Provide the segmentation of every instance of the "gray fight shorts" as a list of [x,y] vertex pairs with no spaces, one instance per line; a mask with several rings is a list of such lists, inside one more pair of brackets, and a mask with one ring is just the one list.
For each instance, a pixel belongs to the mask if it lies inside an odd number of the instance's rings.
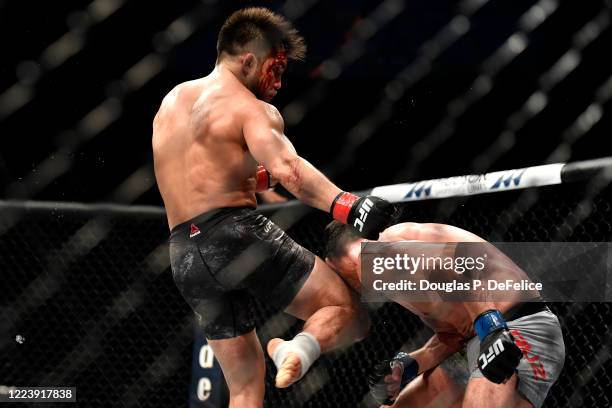
[[[507,321],[508,327],[515,340],[515,344],[522,350],[523,356],[517,368],[518,382],[516,390],[536,408],[541,407],[550,389],[559,377],[563,368],[565,359],[565,348],[561,328],[557,317],[546,307],[543,311]],[[467,343],[465,354],[461,352],[454,355],[440,365],[459,386],[465,386],[470,379],[484,377],[477,365],[477,360],[480,353],[480,339],[476,336]],[[467,371],[465,358],[467,354]]]
[[[517,368],[518,382],[517,391],[537,408],[541,407],[551,387],[558,379],[565,362],[565,346],[559,320],[547,307],[545,310],[507,322],[515,343],[523,353],[523,357]],[[468,342],[467,349],[468,366],[470,371],[470,378],[479,378],[483,376],[478,367],[477,363],[480,352],[480,340],[477,336]]]

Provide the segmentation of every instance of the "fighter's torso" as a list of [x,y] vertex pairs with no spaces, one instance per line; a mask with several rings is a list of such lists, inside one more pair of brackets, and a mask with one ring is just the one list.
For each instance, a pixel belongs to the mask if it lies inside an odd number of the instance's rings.
[[[456,301],[411,301],[410,296],[400,293],[391,299],[420,317],[422,321],[436,332],[451,335],[458,335],[463,339],[474,337],[473,322],[475,317],[468,310],[469,303]],[[475,242],[486,243],[483,239],[467,231],[447,225],[403,223],[395,225],[384,231],[381,235],[379,241],[393,242],[402,241],[417,241],[451,243],[462,242]],[[491,275],[501,280],[510,279],[517,281],[528,278],[524,271],[515,265],[502,253],[491,247],[489,262],[492,268]],[[512,299],[512,291],[498,300],[490,301],[491,308],[499,310],[503,313],[519,302]],[[535,291],[526,297],[530,298],[538,297],[539,293]],[[439,298],[437,294],[433,293],[432,299]]]
[[[463,302],[409,302],[404,299],[395,299],[395,301],[421,318],[426,325],[436,332],[452,335],[457,335],[463,339],[468,339],[474,336],[473,325],[473,320]],[[496,302],[495,304],[497,309],[503,312],[507,311],[514,303],[512,302]]]
[[257,164],[249,152],[242,132],[243,114],[249,103],[254,103],[254,97],[237,80],[213,73],[207,77],[178,85],[165,98],[154,122],[153,137],[153,146],[156,180],[166,208],[170,228],[209,210],[223,207],[256,206],[254,173]]

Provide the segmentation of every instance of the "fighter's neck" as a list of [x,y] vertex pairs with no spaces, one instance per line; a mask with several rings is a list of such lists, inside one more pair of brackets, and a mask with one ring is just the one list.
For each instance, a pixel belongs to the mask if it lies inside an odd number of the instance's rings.
[[228,62],[222,60],[217,62],[213,70],[208,76],[215,77],[213,76],[224,78],[229,78],[239,82],[245,85],[240,76],[240,67],[235,64]]

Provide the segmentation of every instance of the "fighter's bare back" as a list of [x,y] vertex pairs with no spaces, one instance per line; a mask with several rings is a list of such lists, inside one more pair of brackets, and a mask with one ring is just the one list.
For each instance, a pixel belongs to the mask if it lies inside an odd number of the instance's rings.
[[275,110],[272,106],[258,99],[230,73],[216,70],[204,78],[179,84],[165,97],[153,123],[153,147],[156,179],[166,208],[170,228],[197,215],[216,208],[246,206],[256,207],[255,180],[256,161],[249,152],[242,130],[242,126],[247,116],[255,109]]
[[[517,303],[512,301],[490,301],[486,303],[460,302],[412,302],[404,296],[398,296],[392,299],[421,318],[421,320],[440,335],[447,335],[455,341],[470,338],[473,334],[473,322],[483,305],[505,312]],[[403,223],[391,227],[382,232],[378,241],[391,242],[405,240],[432,242],[485,242],[483,239],[467,231],[447,225]],[[503,273],[507,276],[517,279],[527,277],[520,268],[505,268]],[[538,297],[538,293],[534,292],[532,297]],[[499,263],[504,266],[508,263]]]

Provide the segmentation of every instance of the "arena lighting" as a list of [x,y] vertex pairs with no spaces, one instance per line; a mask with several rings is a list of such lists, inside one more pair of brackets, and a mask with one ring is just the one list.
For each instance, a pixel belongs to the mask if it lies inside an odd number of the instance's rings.
[[67,59],[76,54],[84,48],[85,38],[89,30],[95,25],[103,21],[119,10],[127,2],[124,0],[95,0],[83,10],[77,11],[67,16],[66,21],[69,31],[52,43],[34,60],[21,61],[15,68],[19,81],[0,94],[0,121],[24,106],[34,98],[36,93],[35,87],[39,79],[45,74],[61,66]]
[[399,180],[411,178],[415,170],[441,145],[453,134],[456,120],[472,105],[490,92],[495,83],[495,76],[506,66],[521,54],[528,45],[528,35],[545,21],[557,10],[558,4],[553,0],[541,0],[524,13],[519,19],[517,23],[518,30],[511,34],[504,43],[493,54],[483,61],[479,69],[480,73],[464,93],[447,104],[446,115],[434,129],[412,147],[406,166],[396,174],[395,179]]
[[350,164],[356,150],[372,136],[376,130],[392,116],[393,105],[404,97],[407,90],[427,76],[435,59],[470,30],[469,18],[485,5],[490,0],[465,0],[458,5],[459,13],[452,18],[449,23],[439,30],[419,48],[419,56],[401,71],[390,81],[384,86],[384,92],[381,96],[378,105],[373,108],[370,113],[351,128],[346,137],[346,145],[332,165],[327,168],[325,172],[332,176],[345,170]]
[[[125,72],[122,78],[108,82],[106,86],[108,97],[84,116],[73,128],[63,132],[68,135],[58,148],[34,167],[30,173],[21,180],[13,183],[6,188],[5,192],[7,196],[26,198],[34,196],[62,175],[69,171],[73,164],[69,153],[77,150],[90,141],[122,116],[122,100],[130,93],[136,92],[163,70],[166,64],[165,54],[188,39],[195,31],[197,27],[213,18],[215,14],[210,11],[216,1],[209,1],[177,18],[163,31],[152,38],[152,47],[156,50],[145,56]],[[138,169],[135,174],[139,174]]]
[[548,94],[573,71],[579,66],[582,59],[581,53],[583,49],[596,40],[599,36],[610,24],[609,11],[602,11],[599,15],[584,25],[573,37],[573,45],[551,67],[538,78],[540,88],[532,93],[518,110],[510,114],[506,120],[505,129],[489,146],[473,159],[471,171],[482,172],[490,169],[493,164],[507,152],[512,149],[515,142],[515,134],[530,120],[540,113],[548,103]]
[[385,0],[374,10],[366,16],[349,32],[350,36],[349,40],[339,48],[333,56],[323,61],[318,69],[314,74],[318,79],[315,86],[297,99],[289,103],[282,111],[287,126],[294,126],[300,122],[310,110],[325,98],[328,92],[329,83],[338,77],[360,57],[364,54],[366,41],[372,37],[387,24],[400,15],[405,5],[403,0]]

